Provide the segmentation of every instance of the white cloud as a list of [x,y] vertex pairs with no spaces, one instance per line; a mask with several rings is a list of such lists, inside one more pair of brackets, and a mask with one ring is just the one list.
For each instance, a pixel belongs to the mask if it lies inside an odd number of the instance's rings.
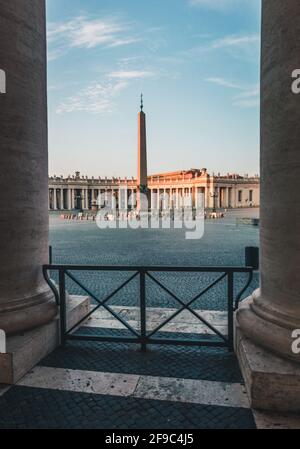
[[111,112],[113,105],[113,98],[117,96],[122,91],[127,87],[127,83],[123,81],[119,81],[115,83],[94,83],[83,89],[76,95],[70,97],[64,102],[60,104],[56,111],[58,114],[75,112],[79,112],[98,113],[96,114]]
[[213,9],[224,9],[229,7],[230,5],[231,7],[234,2],[234,0],[189,0],[190,5],[192,6],[207,7]]
[[249,108],[258,107],[260,104],[260,89],[259,85],[255,86],[244,90],[244,91],[235,96],[233,105],[243,108]]
[[193,57],[193,58],[197,55],[205,52],[209,52],[221,50],[228,52],[232,56],[244,59],[249,57],[249,56],[257,58],[257,51],[259,50],[260,34],[251,34],[249,35],[229,35],[219,38],[212,40],[207,40],[202,44],[182,51],[179,55],[186,57]]
[[244,90],[245,91],[236,96],[236,98],[246,98],[257,97],[260,93],[260,89],[259,85],[257,85],[250,89]]
[[56,59],[66,53],[71,48],[83,48],[90,49],[98,46],[102,46],[107,48],[128,45],[138,41],[139,39],[131,33],[131,25],[123,22],[116,18],[95,19],[84,16],[80,16],[65,22],[57,23],[50,23],[48,29],[49,57],[50,60]]
[[54,49],[49,49],[48,52],[48,61],[53,61],[61,57],[65,54],[66,50],[66,49],[61,48],[58,48]]
[[221,87],[228,89],[240,90],[240,93],[236,94],[233,98],[233,105],[242,108],[250,108],[259,106],[260,101],[259,100],[259,94],[260,92],[259,85],[246,86],[240,83],[236,83],[223,78],[215,77],[211,77],[204,80],[207,82],[209,82]]
[[257,33],[252,35],[236,36],[226,36],[222,38],[216,40],[211,43],[211,48],[214,49],[229,47],[240,47],[251,44],[258,44],[260,41],[260,37]]
[[235,101],[233,104],[238,107],[243,108],[255,108],[259,107],[260,103],[260,102],[259,98],[253,98],[255,99],[241,100]]
[[109,74],[109,78],[124,79],[122,80],[129,79],[127,80],[134,79],[140,79],[152,77],[155,75],[154,72],[148,71],[142,71],[134,70],[128,71],[124,70],[120,70],[120,71],[113,72]]
[[245,6],[258,7],[259,7],[260,3],[261,0],[188,0],[188,1],[191,6],[198,7],[206,8],[223,11],[234,8],[241,7],[245,8]]
[[221,86],[228,88],[235,89],[242,89],[242,87],[240,85],[224,79],[222,78],[214,77],[210,77],[212,78],[207,78],[205,81]]
[[113,111],[114,103],[114,98],[118,96],[121,92],[127,88],[133,80],[148,78],[156,75],[155,73],[150,71],[128,70],[118,70],[110,73],[106,75],[107,82],[96,82],[89,85],[77,94],[68,98],[58,106],[56,111],[58,114],[75,112],[102,113],[109,113]]

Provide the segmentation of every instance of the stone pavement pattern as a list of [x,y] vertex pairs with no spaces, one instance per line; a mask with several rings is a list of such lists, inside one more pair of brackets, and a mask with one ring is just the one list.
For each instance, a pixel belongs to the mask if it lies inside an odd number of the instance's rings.
[[[139,346],[133,344],[86,342],[69,342],[65,348],[59,348],[47,357],[15,386],[5,391],[0,397],[0,428],[83,428],[132,429],[137,428],[152,429],[180,429],[255,428],[255,424],[235,356],[226,349],[160,346],[151,346],[145,354],[140,352]],[[98,333],[97,327],[84,328],[93,333]],[[95,320],[92,326],[98,326]]]

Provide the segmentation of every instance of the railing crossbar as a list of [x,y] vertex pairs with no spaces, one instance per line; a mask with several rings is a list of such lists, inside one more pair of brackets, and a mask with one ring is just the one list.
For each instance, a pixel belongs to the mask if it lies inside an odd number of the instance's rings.
[[123,271],[134,272],[142,270],[146,271],[159,272],[174,272],[215,273],[227,273],[231,272],[236,273],[241,273],[250,272],[254,269],[250,267],[237,267],[233,266],[227,267],[201,266],[195,267],[167,266],[159,267],[161,266],[120,266],[116,265],[112,266],[84,265],[71,265],[57,264],[49,265],[50,264],[43,266],[47,270],[58,270],[62,268],[66,270],[79,271]]
[[74,330],[80,324],[92,315],[95,311],[101,307],[104,307],[111,315],[125,326],[131,332],[138,337],[139,335],[127,322],[110,308],[106,303],[109,300],[130,282],[139,274],[138,272],[133,275],[128,279],[119,287],[102,301],[98,298],[86,287],[78,280],[67,270],[65,272],[67,276],[77,284],[81,288],[91,297],[98,303],[98,306],[91,312],[72,328],[68,332],[68,334]]
[[159,325],[156,329],[151,332],[148,336],[149,337],[153,336],[156,333],[169,322],[182,312],[185,310],[188,310],[212,331],[225,341],[227,341],[227,338],[213,326],[194,310],[190,308],[193,302],[195,301],[219,282],[225,277],[226,277],[226,273],[221,276],[221,277],[208,287],[199,295],[198,295],[193,299],[186,304],[174,294],[166,287],[159,281],[155,278],[147,271],[148,278],[149,277],[158,285],[175,299],[182,305],[182,308],[178,310],[172,315],[164,322]]

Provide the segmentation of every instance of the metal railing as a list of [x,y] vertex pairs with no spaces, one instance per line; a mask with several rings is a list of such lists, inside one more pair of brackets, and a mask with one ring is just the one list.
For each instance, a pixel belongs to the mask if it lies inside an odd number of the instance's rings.
[[[228,347],[231,352],[233,350],[234,328],[234,311],[238,308],[239,302],[253,280],[253,267],[169,267],[139,266],[97,266],[48,264],[43,267],[44,277],[54,293],[60,309],[60,320],[61,344],[65,346],[66,340],[84,340],[110,342],[139,343],[142,351],[146,351],[147,345],[160,344],[194,346],[205,346]],[[227,280],[227,317],[228,333],[224,334],[212,324],[201,314],[192,307],[195,302],[225,279]],[[159,280],[155,277],[155,273],[212,273],[220,275],[212,282],[191,299],[185,302],[176,295]],[[181,306],[175,312],[171,313],[169,317],[155,328],[148,332],[147,323],[147,306],[146,279],[151,279],[156,285],[175,300]],[[134,328],[107,303],[135,278],[139,278],[139,298],[140,330]],[[159,331],[185,310],[188,311],[210,330],[211,334],[219,339],[205,338],[200,334],[193,338],[163,337],[156,336]],[[131,275],[104,299],[100,299],[87,287],[75,277],[74,272],[127,272]],[[91,298],[95,301],[92,310],[78,322],[67,330],[67,305],[66,282],[67,277],[74,282]],[[89,318],[102,307],[125,327],[131,335],[90,335],[82,334],[80,327]],[[235,297],[234,292],[234,276],[238,273],[248,273],[248,279],[242,290]],[[51,279],[49,275],[49,271],[58,273],[58,287]]]

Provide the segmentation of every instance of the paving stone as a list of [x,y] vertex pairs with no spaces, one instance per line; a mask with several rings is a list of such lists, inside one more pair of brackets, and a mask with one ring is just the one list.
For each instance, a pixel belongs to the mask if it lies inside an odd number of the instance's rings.
[[235,355],[225,348],[189,347],[175,347],[159,345],[150,346],[147,353],[142,353],[138,345],[118,343],[76,342],[68,342],[65,348],[59,348],[44,359],[40,364],[44,366],[83,370],[132,374],[206,380],[238,383],[243,381]]

